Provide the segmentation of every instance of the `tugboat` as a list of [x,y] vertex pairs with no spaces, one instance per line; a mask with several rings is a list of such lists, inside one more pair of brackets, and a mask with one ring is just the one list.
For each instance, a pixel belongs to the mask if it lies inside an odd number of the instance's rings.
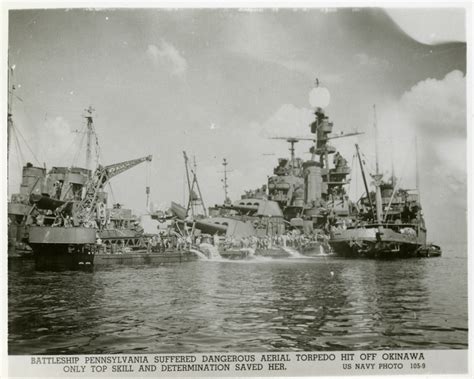
[[[386,258],[434,257],[441,256],[440,246],[426,243],[426,228],[421,207],[418,182],[416,190],[400,189],[393,174],[389,181],[383,181],[383,175],[379,173],[378,154],[376,148],[376,172],[372,177],[375,190],[370,193],[358,145],[356,144],[356,151],[362,174],[366,195],[361,199],[359,207],[355,207],[353,212],[347,216],[338,218],[336,223],[332,226],[329,242],[336,254],[347,257]],[[377,127],[374,121],[375,131]]]

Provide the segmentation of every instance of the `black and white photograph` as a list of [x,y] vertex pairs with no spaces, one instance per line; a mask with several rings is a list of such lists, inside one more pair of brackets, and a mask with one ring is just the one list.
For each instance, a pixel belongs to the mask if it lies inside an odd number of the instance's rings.
[[[58,376],[191,376],[468,374],[468,137],[469,113],[468,38],[470,9],[466,3],[442,7],[429,4],[416,8],[375,6],[231,8],[214,7],[162,8],[156,7],[51,8],[10,6],[6,11],[5,82],[4,171],[4,249],[6,328],[10,376],[42,376],[46,368]],[[332,365],[334,371],[324,371],[322,364]]]

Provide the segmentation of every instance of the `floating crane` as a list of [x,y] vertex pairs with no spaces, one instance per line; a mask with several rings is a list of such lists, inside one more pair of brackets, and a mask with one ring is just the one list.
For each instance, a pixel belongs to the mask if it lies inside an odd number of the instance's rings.
[[84,226],[92,222],[96,218],[104,224],[105,222],[106,205],[105,196],[100,195],[108,181],[112,178],[143,162],[152,160],[152,155],[107,166],[99,166],[85,184],[82,190],[86,194],[79,200],[61,200],[52,198],[46,195],[34,194],[30,195],[30,202],[39,210],[53,210],[57,217],[72,216],[73,226]]

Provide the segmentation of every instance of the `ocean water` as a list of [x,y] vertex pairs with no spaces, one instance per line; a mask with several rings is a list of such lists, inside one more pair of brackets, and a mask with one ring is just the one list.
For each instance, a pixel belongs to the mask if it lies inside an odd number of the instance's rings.
[[257,259],[246,261],[205,260],[152,267],[148,266],[133,267],[121,266],[93,272],[37,272],[32,265],[16,265],[9,268],[8,311],[8,340],[9,354],[163,353],[301,351],[379,349],[466,349],[468,342],[467,255],[465,246],[443,247],[443,256],[439,258],[384,261],[348,259],[324,256],[311,258]]

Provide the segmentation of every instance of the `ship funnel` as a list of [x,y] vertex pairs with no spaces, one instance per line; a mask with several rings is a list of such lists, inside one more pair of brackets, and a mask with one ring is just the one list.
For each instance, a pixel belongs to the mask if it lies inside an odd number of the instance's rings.
[[308,161],[303,164],[304,169],[305,185],[305,203],[309,204],[313,203],[321,198],[322,187],[322,183],[321,168],[319,163],[314,161]]

